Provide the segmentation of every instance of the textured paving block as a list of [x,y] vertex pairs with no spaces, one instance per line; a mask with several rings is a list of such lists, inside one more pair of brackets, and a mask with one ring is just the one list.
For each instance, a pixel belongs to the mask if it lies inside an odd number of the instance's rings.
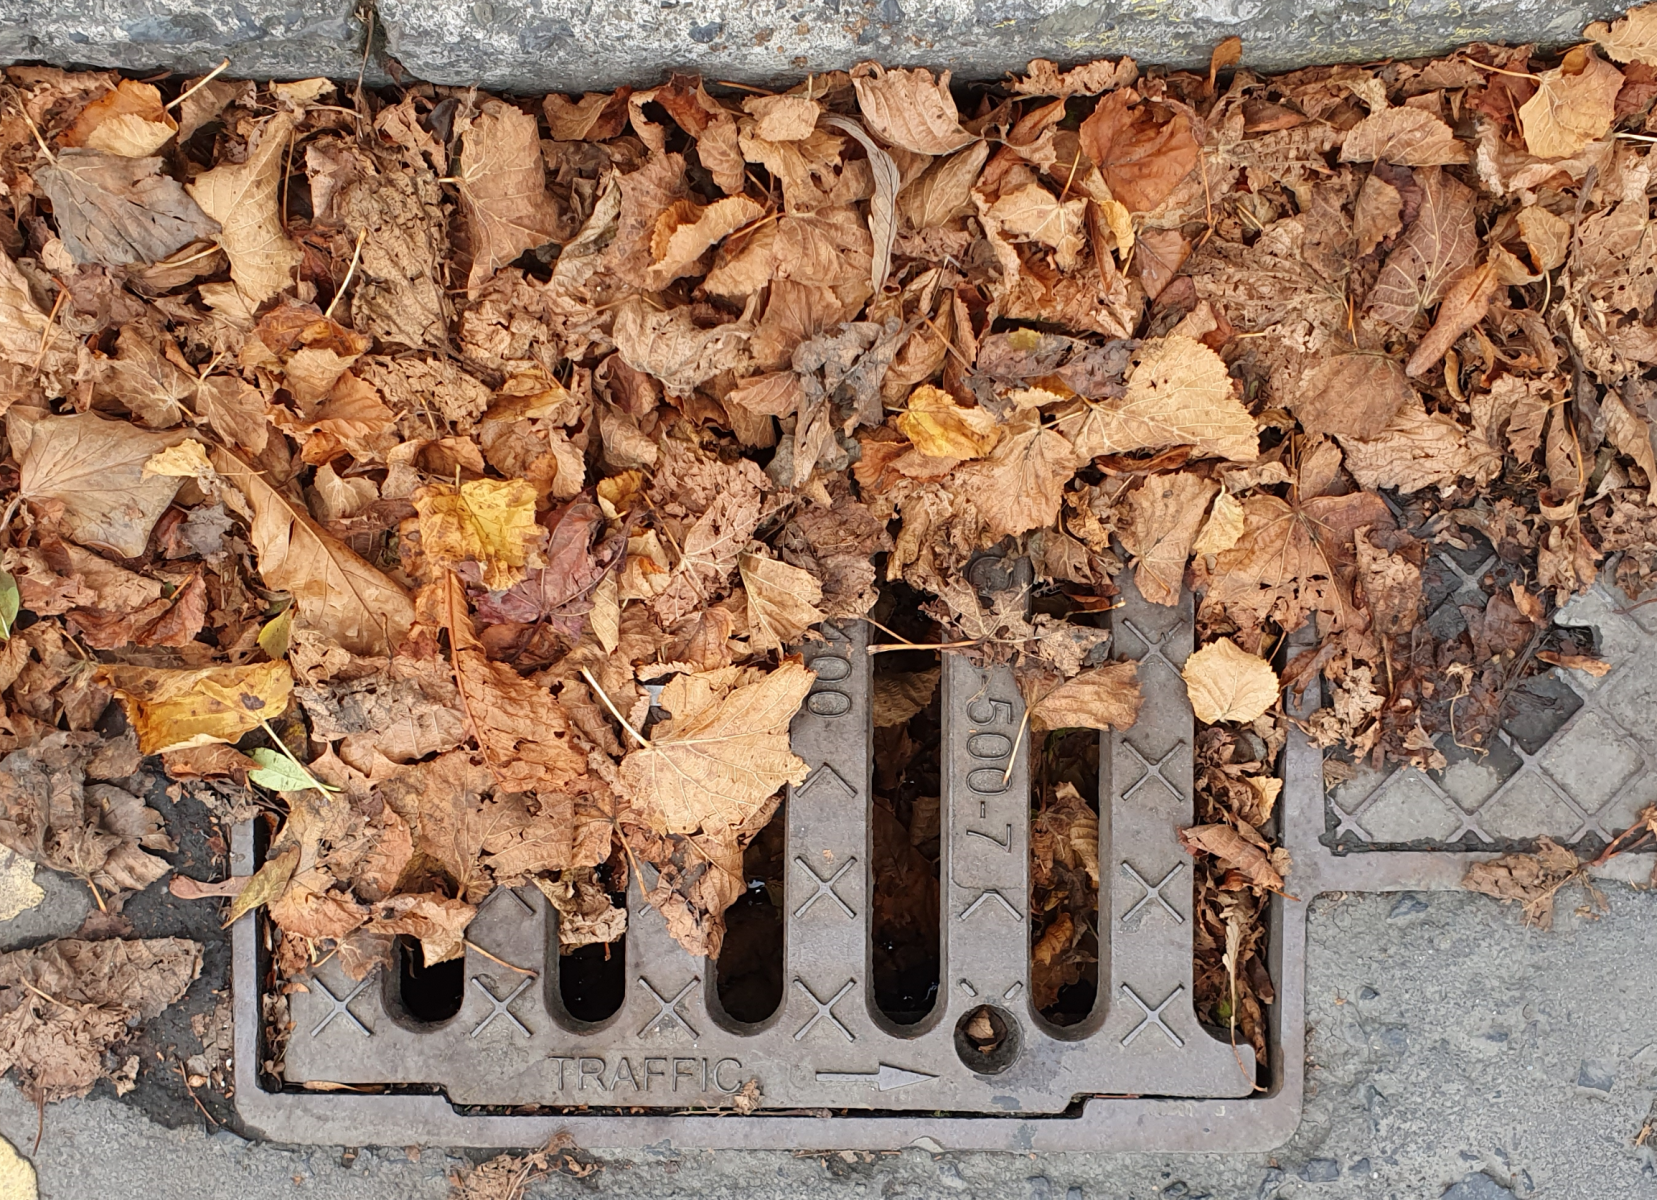
[[196,74],[213,68],[226,56],[231,57],[230,77],[291,79],[323,75],[354,80],[362,66],[366,27],[358,17],[356,0],[254,0],[232,4],[201,0],[62,0],[48,5],[29,0],[0,0],[0,62],[43,61],[54,65],[109,67],[145,72],[160,69]]

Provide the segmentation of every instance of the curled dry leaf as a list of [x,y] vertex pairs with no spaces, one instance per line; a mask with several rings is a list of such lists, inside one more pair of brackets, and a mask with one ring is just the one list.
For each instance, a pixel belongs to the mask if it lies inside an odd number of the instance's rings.
[[178,182],[160,173],[160,158],[123,158],[96,150],[64,150],[55,161],[36,170],[35,181],[52,201],[53,212],[64,247],[77,263],[115,266],[160,261],[192,242],[217,235],[220,225],[205,214]]
[[554,239],[559,232],[558,209],[547,192],[536,118],[498,100],[486,100],[462,138],[457,183],[470,237],[470,262],[467,274],[467,289],[474,293],[500,269],[527,251]]
[[1236,397],[1226,365],[1207,345],[1178,334],[1147,342],[1138,350],[1123,399],[1089,405],[1082,416],[1061,421],[1060,427],[1072,437],[1078,454],[1089,457],[1190,443],[1199,454],[1252,462],[1259,450],[1254,420]]
[[1143,698],[1138,679],[1138,664],[1130,661],[1109,663],[1084,670],[1052,687],[1052,677],[1037,672],[1021,678],[1020,684],[1025,693],[1031,728],[1036,731],[1071,728],[1129,730],[1136,721]]
[[1181,671],[1193,710],[1198,720],[1208,723],[1223,721],[1248,723],[1263,715],[1278,702],[1279,680],[1269,663],[1241,649],[1230,639],[1221,638],[1201,648],[1189,657]]
[[906,411],[897,418],[897,429],[911,441],[920,453],[936,458],[965,460],[984,457],[1001,437],[1001,427],[993,415],[986,410],[960,406],[946,391],[924,383],[909,395]]
[[933,155],[950,154],[974,140],[972,135],[960,127],[957,109],[949,88],[950,72],[946,71],[936,80],[925,68],[884,70],[879,64],[865,63],[853,68],[852,79],[860,108],[871,132],[887,142],[918,154]]
[[1477,245],[1473,219],[1473,191],[1437,167],[1420,169],[1415,176],[1422,189],[1420,210],[1387,260],[1369,296],[1370,311],[1378,318],[1403,330],[1412,327],[1418,316],[1437,302],[1457,279],[1473,268]]
[[292,676],[285,660],[242,667],[216,667],[194,670],[137,667],[112,664],[99,668],[100,677],[123,702],[128,719],[138,736],[140,751],[145,755],[220,742],[232,742],[285,712],[292,694]]
[[1197,165],[1201,152],[1185,114],[1178,114],[1163,122],[1156,119],[1132,88],[1123,87],[1106,95],[1079,128],[1080,146],[1100,172],[1113,197],[1134,212],[1148,212],[1156,209]]
[[712,833],[745,824],[783,785],[803,783],[809,768],[789,749],[788,727],[816,677],[796,659],[790,659],[755,683],[739,686],[697,711],[680,714],[655,726],[648,746],[631,751],[620,765],[620,778],[641,818],[659,832],[687,834],[702,830]]
[[1179,830],[1179,842],[1190,854],[1207,853],[1241,872],[1253,886],[1270,891],[1281,891],[1284,884],[1283,875],[1266,851],[1228,824],[1206,824]]
[[1460,278],[1446,293],[1433,327],[1417,346],[1405,366],[1405,374],[1413,378],[1422,374],[1437,364],[1460,337],[1484,318],[1499,281],[1494,266],[1487,264]]
[[287,235],[278,205],[283,162],[294,127],[293,116],[280,110],[263,125],[243,162],[221,164],[184,186],[203,212],[221,226],[216,237],[230,263],[231,277],[249,307],[255,307],[289,286],[301,253]]
[[87,148],[129,158],[143,158],[153,154],[177,133],[178,125],[167,112],[158,89],[148,83],[122,79],[114,89],[87,105],[61,139],[64,146]]
[[769,649],[798,641],[810,627],[821,621],[824,615],[816,606],[822,599],[822,585],[809,571],[759,554],[743,553],[737,561],[746,596],[751,630],[749,642],[751,650]]
[[1615,115],[1615,100],[1625,81],[1620,70],[1598,59],[1590,45],[1580,45],[1567,52],[1560,66],[1541,74],[1535,94],[1520,107],[1518,115],[1528,151],[1539,158],[1566,158],[1581,151],[1590,142],[1607,135]]
[[1539,838],[1535,852],[1508,855],[1470,866],[1462,881],[1463,888],[1497,898],[1505,903],[1519,902],[1523,910],[1526,922],[1544,929],[1551,929],[1556,893],[1568,883],[1585,878],[1584,868],[1574,852],[1545,836]]
[[1613,61],[1624,63],[1637,62],[1649,66],[1657,66],[1657,5],[1648,4],[1629,9],[1625,15],[1609,25],[1603,22],[1595,22],[1587,26],[1583,33],[1584,37],[1598,44]]

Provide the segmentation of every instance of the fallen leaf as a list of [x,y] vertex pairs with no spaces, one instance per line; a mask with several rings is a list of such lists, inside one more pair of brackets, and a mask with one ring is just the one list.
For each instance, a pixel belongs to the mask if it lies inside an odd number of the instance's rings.
[[198,176],[185,188],[205,214],[220,224],[217,240],[230,262],[231,278],[249,306],[256,306],[290,286],[301,253],[288,237],[278,205],[279,183],[283,175],[283,162],[294,127],[293,116],[280,110],[266,121],[243,162],[223,164]]
[[1179,603],[1186,565],[1209,502],[1217,490],[1212,482],[1189,473],[1152,476],[1127,496],[1132,520],[1122,532],[1123,545],[1135,559],[1135,583],[1144,599],[1167,607]]
[[1031,409],[1008,427],[988,457],[960,468],[957,475],[963,494],[970,497],[993,536],[1014,535],[1053,524],[1067,484],[1074,474],[1077,449],[1061,434],[1041,425],[1038,410]]
[[1191,854],[1207,853],[1242,872],[1253,886],[1270,891],[1281,891],[1284,881],[1282,874],[1276,869],[1267,853],[1230,826],[1223,824],[1207,824],[1181,829],[1178,834],[1181,846]]
[[1044,686],[1050,680],[1040,674],[1020,679],[1024,691],[1032,730],[1037,731],[1072,728],[1084,728],[1125,730],[1132,727],[1137,719],[1143,698],[1138,678],[1138,664],[1130,661],[1109,663],[1084,670],[1052,687]]
[[936,81],[927,69],[887,70],[874,63],[862,63],[852,69],[852,80],[860,109],[872,133],[886,141],[913,152],[928,155],[950,154],[974,140],[972,135],[960,127],[957,109],[949,88],[950,72],[945,71]]
[[1414,176],[1423,189],[1419,211],[1388,258],[1369,295],[1369,310],[1378,318],[1401,329],[1409,329],[1420,314],[1439,301],[1451,284],[1473,268],[1477,245],[1473,219],[1473,192],[1465,185],[1435,167],[1418,170]]
[[663,833],[713,832],[743,824],[785,784],[799,785],[809,772],[805,763],[790,751],[788,727],[816,676],[791,658],[758,681],[735,688],[700,711],[674,717],[655,726],[647,747],[632,750],[621,763],[620,776],[641,819]]
[[1566,158],[1579,152],[1589,143],[1608,134],[1615,115],[1615,100],[1625,80],[1621,72],[1596,57],[1591,46],[1581,44],[1567,52],[1559,67],[1541,73],[1535,94],[1520,107],[1518,114],[1528,152],[1540,158]]
[[986,409],[961,407],[946,391],[924,383],[915,389],[908,398],[906,410],[897,418],[897,428],[921,453],[932,457],[964,460],[983,457],[993,449],[1002,432],[999,422]]
[[299,862],[301,852],[299,847],[293,847],[281,854],[267,859],[255,873],[235,895],[222,927],[228,928],[244,915],[276,899],[285,889]]
[[427,893],[394,896],[378,905],[367,928],[370,932],[413,937],[420,942],[424,967],[428,967],[463,956],[465,949],[465,932],[478,911],[476,907],[461,900]]
[[1245,529],[1244,508],[1228,490],[1222,488],[1214,500],[1206,520],[1192,545],[1192,552],[1197,555],[1217,554],[1233,548]]
[[1483,319],[1499,282],[1494,268],[1488,264],[1460,278],[1447,290],[1432,328],[1419,344],[1405,365],[1405,374],[1413,378],[1419,376],[1438,364],[1459,338]]
[[535,518],[536,490],[523,479],[501,481],[481,479],[459,485],[431,484],[417,490],[411,500],[419,515],[422,553],[444,571],[468,562],[481,565],[483,583],[491,590],[506,590],[523,579],[530,560],[532,546],[544,533]]
[[1089,457],[1183,444],[1193,445],[1199,454],[1248,462],[1257,457],[1258,443],[1254,420],[1237,399],[1224,362],[1207,346],[1180,334],[1144,342],[1137,352],[1122,400],[1090,404],[1080,417],[1061,420],[1059,427],[1071,436],[1079,455]]
[[657,220],[651,241],[651,265],[646,276],[649,287],[658,289],[693,270],[704,253],[733,233],[762,216],[764,211],[758,203],[744,196],[728,196],[705,207],[684,199],[669,207]]
[[1396,166],[1416,167],[1467,163],[1470,157],[1468,147],[1455,138],[1449,126],[1431,113],[1421,109],[1406,106],[1384,109],[1373,113],[1347,131],[1341,146],[1341,160],[1348,162],[1371,162],[1379,159]]
[[1149,212],[1157,208],[1197,165],[1201,152],[1186,117],[1181,113],[1166,121],[1157,121],[1132,87],[1123,87],[1106,95],[1078,129],[1082,149],[1099,170],[1113,197],[1133,212]]
[[54,218],[66,251],[79,263],[111,265],[158,262],[195,241],[216,236],[220,225],[201,210],[178,182],[162,174],[160,158],[124,158],[88,148],[61,151],[56,160],[36,170],[35,181],[52,202]]
[[932,164],[924,173],[906,185],[897,195],[897,210],[911,228],[918,230],[937,228],[972,210],[971,189],[988,157],[990,143],[980,140],[963,150]]
[[190,670],[113,665],[100,667],[100,676],[123,702],[144,754],[221,742],[232,742],[285,712],[292,694],[292,676],[286,661],[239,667],[224,666]]
[[1522,237],[1531,255],[1534,268],[1540,272],[1549,272],[1564,264],[1569,250],[1572,230],[1570,222],[1537,205],[1530,205],[1521,209],[1516,218]]
[[300,622],[323,633],[352,653],[389,655],[406,634],[413,620],[413,605],[404,589],[323,531],[296,505],[230,451],[215,447],[210,458],[222,478],[242,492],[253,510],[250,534],[265,584],[291,593]]
[[73,126],[62,135],[62,145],[69,147],[84,147],[129,158],[142,158],[152,154],[174,136],[179,127],[164,108],[159,90],[154,85],[124,78],[110,91],[82,109]]
[[1627,10],[1626,14],[1608,26],[1605,22],[1592,22],[1583,31],[1584,37],[1597,43],[1612,60],[1623,63],[1636,62],[1657,67],[1657,6],[1648,4]]
[[182,480],[173,476],[144,475],[143,466],[157,453],[184,440],[184,433],[149,433],[123,421],[111,421],[92,413],[56,417],[15,408],[7,417],[9,438],[20,465],[19,494],[36,506],[50,506],[66,533],[79,543],[107,549],[122,558],[135,558],[143,553],[153,527],[178,490]]
[[467,289],[473,294],[501,268],[526,252],[554,239],[560,230],[558,210],[547,190],[536,118],[498,100],[485,100],[477,117],[462,136],[457,183],[470,238]]
[[823,620],[824,615],[816,606],[822,599],[822,584],[808,571],[775,559],[752,553],[743,553],[737,561],[747,600],[751,630],[749,644],[751,649],[760,650],[790,645],[800,640],[809,628]]
[[1250,723],[1276,705],[1279,695],[1279,680],[1269,663],[1241,649],[1230,639],[1222,638],[1200,648],[1188,658],[1181,672],[1193,710],[1198,720],[1208,723],[1223,721]]
[[19,1154],[10,1142],[0,1139],[0,1200],[38,1200],[38,1184],[34,1166]]
[[1556,667],[1581,671],[1596,678],[1602,678],[1613,669],[1613,664],[1599,658],[1589,655],[1563,654],[1551,651],[1541,651],[1536,654],[1538,660]]
[[1585,878],[1584,868],[1573,851],[1542,835],[1534,853],[1517,853],[1470,865],[1462,880],[1462,888],[1497,898],[1505,903],[1518,902],[1523,908],[1526,922],[1545,930],[1552,928],[1555,896],[1565,884]]
[[1291,406],[1308,434],[1337,434],[1360,438],[1375,437],[1387,428],[1401,408],[1412,398],[1405,367],[1387,353],[1355,351],[1333,355],[1312,370]]

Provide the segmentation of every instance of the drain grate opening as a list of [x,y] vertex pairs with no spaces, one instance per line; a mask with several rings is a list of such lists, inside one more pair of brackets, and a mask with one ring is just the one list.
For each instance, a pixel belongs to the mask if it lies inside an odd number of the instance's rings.
[[980,1005],[962,1016],[955,1029],[955,1046],[962,1063],[975,1073],[982,1075],[1000,1074],[1012,1066],[1018,1056],[1021,1044],[1019,1024],[1011,1014],[996,1006]]
[[408,935],[398,935],[393,951],[396,964],[396,990],[394,1012],[407,1022],[422,1026],[433,1026],[447,1022],[459,1012],[464,999],[465,959],[456,958],[427,966],[419,941]]
[[[873,656],[871,716],[873,727],[873,775],[870,828],[874,904],[870,927],[872,988],[876,1007],[894,1024],[911,1027],[925,1020],[937,1004],[941,965],[940,884],[942,764],[941,655],[935,651],[894,651]],[[887,586],[875,611],[875,618],[902,638],[919,643],[937,641],[936,626],[919,611],[923,595],[899,583]]]
[[716,967],[717,997],[726,1015],[736,1022],[755,1026],[775,1014],[783,996],[784,930],[783,911],[787,810],[785,801],[744,851],[743,870],[747,886],[743,895],[725,911],[726,931]]
[[[628,936],[624,934],[612,942],[587,944],[557,956],[557,976],[558,998],[565,1013],[576,1021],[592,1024],[608,1020],[620,1010],[626,998]],[[610,902],[617,907],[626,907],[626,895],[619,892],[610,892]],[[556,943],[555,922],[549,922],[549,931]],[[605,879],[605,868],[600,868],[597,876],[602,884]]]
[[1092,729],[1056,730],[1039,739],[1033,749],[1030,822],[1031,896],[1030,918],[1032,1003],[1047,1023],[1062,1028],[1080,1025],[1092,1015],[1097,1001],[1101,951],[1098,915],[1100,735]]

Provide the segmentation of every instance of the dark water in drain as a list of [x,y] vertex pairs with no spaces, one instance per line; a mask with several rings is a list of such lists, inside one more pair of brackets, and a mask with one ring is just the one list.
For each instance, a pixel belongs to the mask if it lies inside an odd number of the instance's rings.
[[[627,940],[625,936],[609,944],[588,944],[560,957],[558,963],[559,996],[565,1010],[577,1020],[592,1022],[605,1020],[619,1010],[625,998]],[[613,905],[625,905],[625,896],[616,892],[611,897]]]
[[717,994],[725,1013],[736,1021],[752,1024],[763,1021],[775,1012],[783,995],[784,928],[782,906],[784,895],[786,803],[780,805],[770,821],[744,850],[743,866],[746,891],[725,913],[726,933],[717,964]]
[[458,1013],[464,998],[465,957],[459,957],[429,966],[425,965],[419,941],[405,935],[399,935],[397,948],[398,972],[398,1000],[407,1017],[420,1023],[435,1023],[448,1020]]

